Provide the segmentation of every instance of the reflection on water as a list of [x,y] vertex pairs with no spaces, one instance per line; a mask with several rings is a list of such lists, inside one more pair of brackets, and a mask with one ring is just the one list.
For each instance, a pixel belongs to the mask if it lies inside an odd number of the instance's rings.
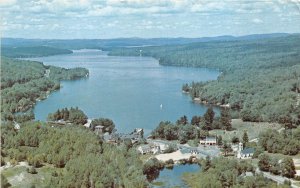
[[184,165],[176,165],[171,169],[164,168],[159,174],[159,176],[153,183],[152,187],[155,188],[163,188],[178,187],[182,188],[187,187],[182,180],[182,177],[183,173],[190,172],[196,172],[200,170],[200,166],[197,164],[186,164]]

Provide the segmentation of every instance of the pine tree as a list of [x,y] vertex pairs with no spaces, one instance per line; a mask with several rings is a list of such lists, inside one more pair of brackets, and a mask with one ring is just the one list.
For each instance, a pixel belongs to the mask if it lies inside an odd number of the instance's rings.
[[232,128],[231,121],[231,117],[229,111],[229,109],[227,108],[222,108],[221,111],[221,123],[224,127],[225,130],[231,130]]
[[220,146],[222,145],[222,136],[220,134],[217,139],[217,145]]
[[249,140],[248,135],[246,131],[244,131],[243,138],[243,146],[245,149],[247,142],[248,144]]
[[209,107],[204,115],[204,129],[207,130],[211,130],[212,128],[212,126],[214,118],[215,113],[214,112],[212,107]]

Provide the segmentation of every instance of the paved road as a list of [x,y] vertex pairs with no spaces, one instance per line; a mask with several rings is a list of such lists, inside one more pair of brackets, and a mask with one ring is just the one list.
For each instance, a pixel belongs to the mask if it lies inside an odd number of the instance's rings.
[[[268,178],[278,183],[279,184],[283,184],[285,180],[290,180],[292,182],[294,182],[293,181],[288,178],[276,175],[274,175],[268,172],[266,172],[260,171],[257,167],[256,172],[259,173],[261,172],[262,173],[264,177]],[[299,188],[299,186],[297,186],[292,183],[291,188],[292,187],[293,188]]]

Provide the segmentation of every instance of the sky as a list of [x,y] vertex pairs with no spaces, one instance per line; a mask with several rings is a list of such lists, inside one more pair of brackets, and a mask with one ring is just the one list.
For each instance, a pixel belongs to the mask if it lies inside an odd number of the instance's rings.
[[96,39],[137,37],[146,38],[175,37],[188,37],[190,38],[229,35],[238,36],[251,34],[270,33],[300,33],[300,0],[0,0],[0,10],[1,20],[0,31],[2,37],[26,38],[63,39]]

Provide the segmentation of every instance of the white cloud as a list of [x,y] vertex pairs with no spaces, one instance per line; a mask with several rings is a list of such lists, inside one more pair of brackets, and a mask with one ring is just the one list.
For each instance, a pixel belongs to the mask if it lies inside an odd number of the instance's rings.
[[262,20],[258,18],[254,18],[253,20],[252,18],[252,22],[258,24],[263,23],[263,20]]
[[[47,38],[58,35],[68,37],[76,30],[76,36],[104,36],[102,34],[109,37],[124,36],[146,36],[150,37],[170,34],[170,36],[192,36],[211,35],[259,33],[268,32],[287,31],[300,32],[296,27],[298,25],[300,12],[298,8],[300,0],[255,0],[251,1],[247,0],[0,0],[0,9],[2,22],[6,22],[5,29],[12,36],[18,36],[22,37],[31,36],[38,30],[37,35],[41,37],[46,36]],[[148,32],[143,32],[144,28]],[[81,27],[84,23],[85,27]]]
[[17,1],[15,0],[1,0],[0,3],[0,7],[4,7],[9,6],[16,4]]

